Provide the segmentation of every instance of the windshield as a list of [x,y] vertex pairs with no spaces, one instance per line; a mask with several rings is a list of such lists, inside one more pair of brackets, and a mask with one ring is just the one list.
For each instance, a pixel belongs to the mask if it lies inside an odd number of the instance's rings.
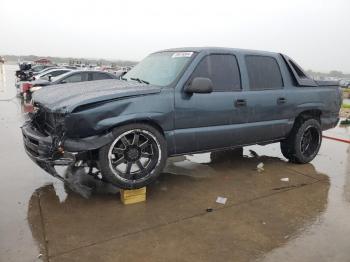
[[185,67],[190,60],[193,55],[193,52],[158,52],[150,55],[143,60],[126,74],[122,78],[129,81],[132,80],[140,82],[147,83],[158,86],[167,86],[171,84]]

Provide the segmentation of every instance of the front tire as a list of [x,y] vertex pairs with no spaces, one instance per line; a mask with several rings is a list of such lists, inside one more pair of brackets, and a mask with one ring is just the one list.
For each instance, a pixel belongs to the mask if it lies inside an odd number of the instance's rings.
[[281,151],[284,156],[292,162],[302,164],[307,163],[313,160],[319,151],[321,145],[322,139],[322,133],[320,123],[314,119],[310,119],[303,122],[296,123],[287,139],[281,142]]
[[119,127],[113,130],[114,140],[99,150],[99,168],[104,179],[116,186],[125,189],[134,189],[143,187],[154,181],[159,175],[165,166],[167,155],[166,141],[163,135],[151,125],[141,124],[131,124]]

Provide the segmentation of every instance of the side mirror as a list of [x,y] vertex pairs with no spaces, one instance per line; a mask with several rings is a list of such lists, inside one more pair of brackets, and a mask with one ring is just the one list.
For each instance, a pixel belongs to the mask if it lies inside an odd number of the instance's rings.
[[52,82],[51,81],[52,79],[52,75],[50,73],[48,76],[48,81]]
[[185,89],[185,92],[188,93],[203,93],[201,94],[207,93],[211,93],[213,90],[213,85],[212,81],[208,78],[199,77],[195,77],[191,82]]

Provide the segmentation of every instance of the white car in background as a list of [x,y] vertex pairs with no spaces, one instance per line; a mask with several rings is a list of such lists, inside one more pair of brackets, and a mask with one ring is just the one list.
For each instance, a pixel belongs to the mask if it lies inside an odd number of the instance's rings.
[[[51,68],[47,70],[42,70],[42,72],[32,77],[32,81],[39,80],[45,80],[49,81],[54,78],[66,73],[67,73],[74,70],[73,69],[63,68],[59,68],[51,69]],[[31,81],[20,81],[16,83],[17,94],[21,96],[23,95],[23,93],[27,92],[30,87],[30,85]]]
[[34,76],[33,75],[33,80],[43,79],[47,80],[51,77],[56,77],[65,73],[72,71],[72,69],[64,68],[54,68],[56,69],[52,69],[46,70]]

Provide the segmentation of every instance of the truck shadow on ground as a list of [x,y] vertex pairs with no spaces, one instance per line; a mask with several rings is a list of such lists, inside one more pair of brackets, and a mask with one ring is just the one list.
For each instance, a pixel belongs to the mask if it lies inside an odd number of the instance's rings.
[[[318,219],[320,215],[326,208],[329,185],[328,176],[318,173],[311,164],[295,166],[278,158],[263,156],[239,156],[228,151],[171,158],[164,172],[155,183],[147,187],[147,202],[126,206],[122,205],[117,194],[96,194],[87,200],[73,192],[69,192],[64,202],[60,202],[52,185],[47,185],[36,190],[31,197],[28,210],[28,219],[33,236],[37,240],[44,258],[53,261],[140,261],[140,255],[147,253],[147,260],[171,261],[175,260],[190,261],[202,260],[207,261],[219,260],[226,261],[249,260],[254,259],[283,244]],[[227,203],[223,205],[214,202],[218,196],[227,197]],[[264,163],[264,170],[259,172],[256,167],[260,162]],[[288,178],[290,182],[282,182],[281,178]]]

